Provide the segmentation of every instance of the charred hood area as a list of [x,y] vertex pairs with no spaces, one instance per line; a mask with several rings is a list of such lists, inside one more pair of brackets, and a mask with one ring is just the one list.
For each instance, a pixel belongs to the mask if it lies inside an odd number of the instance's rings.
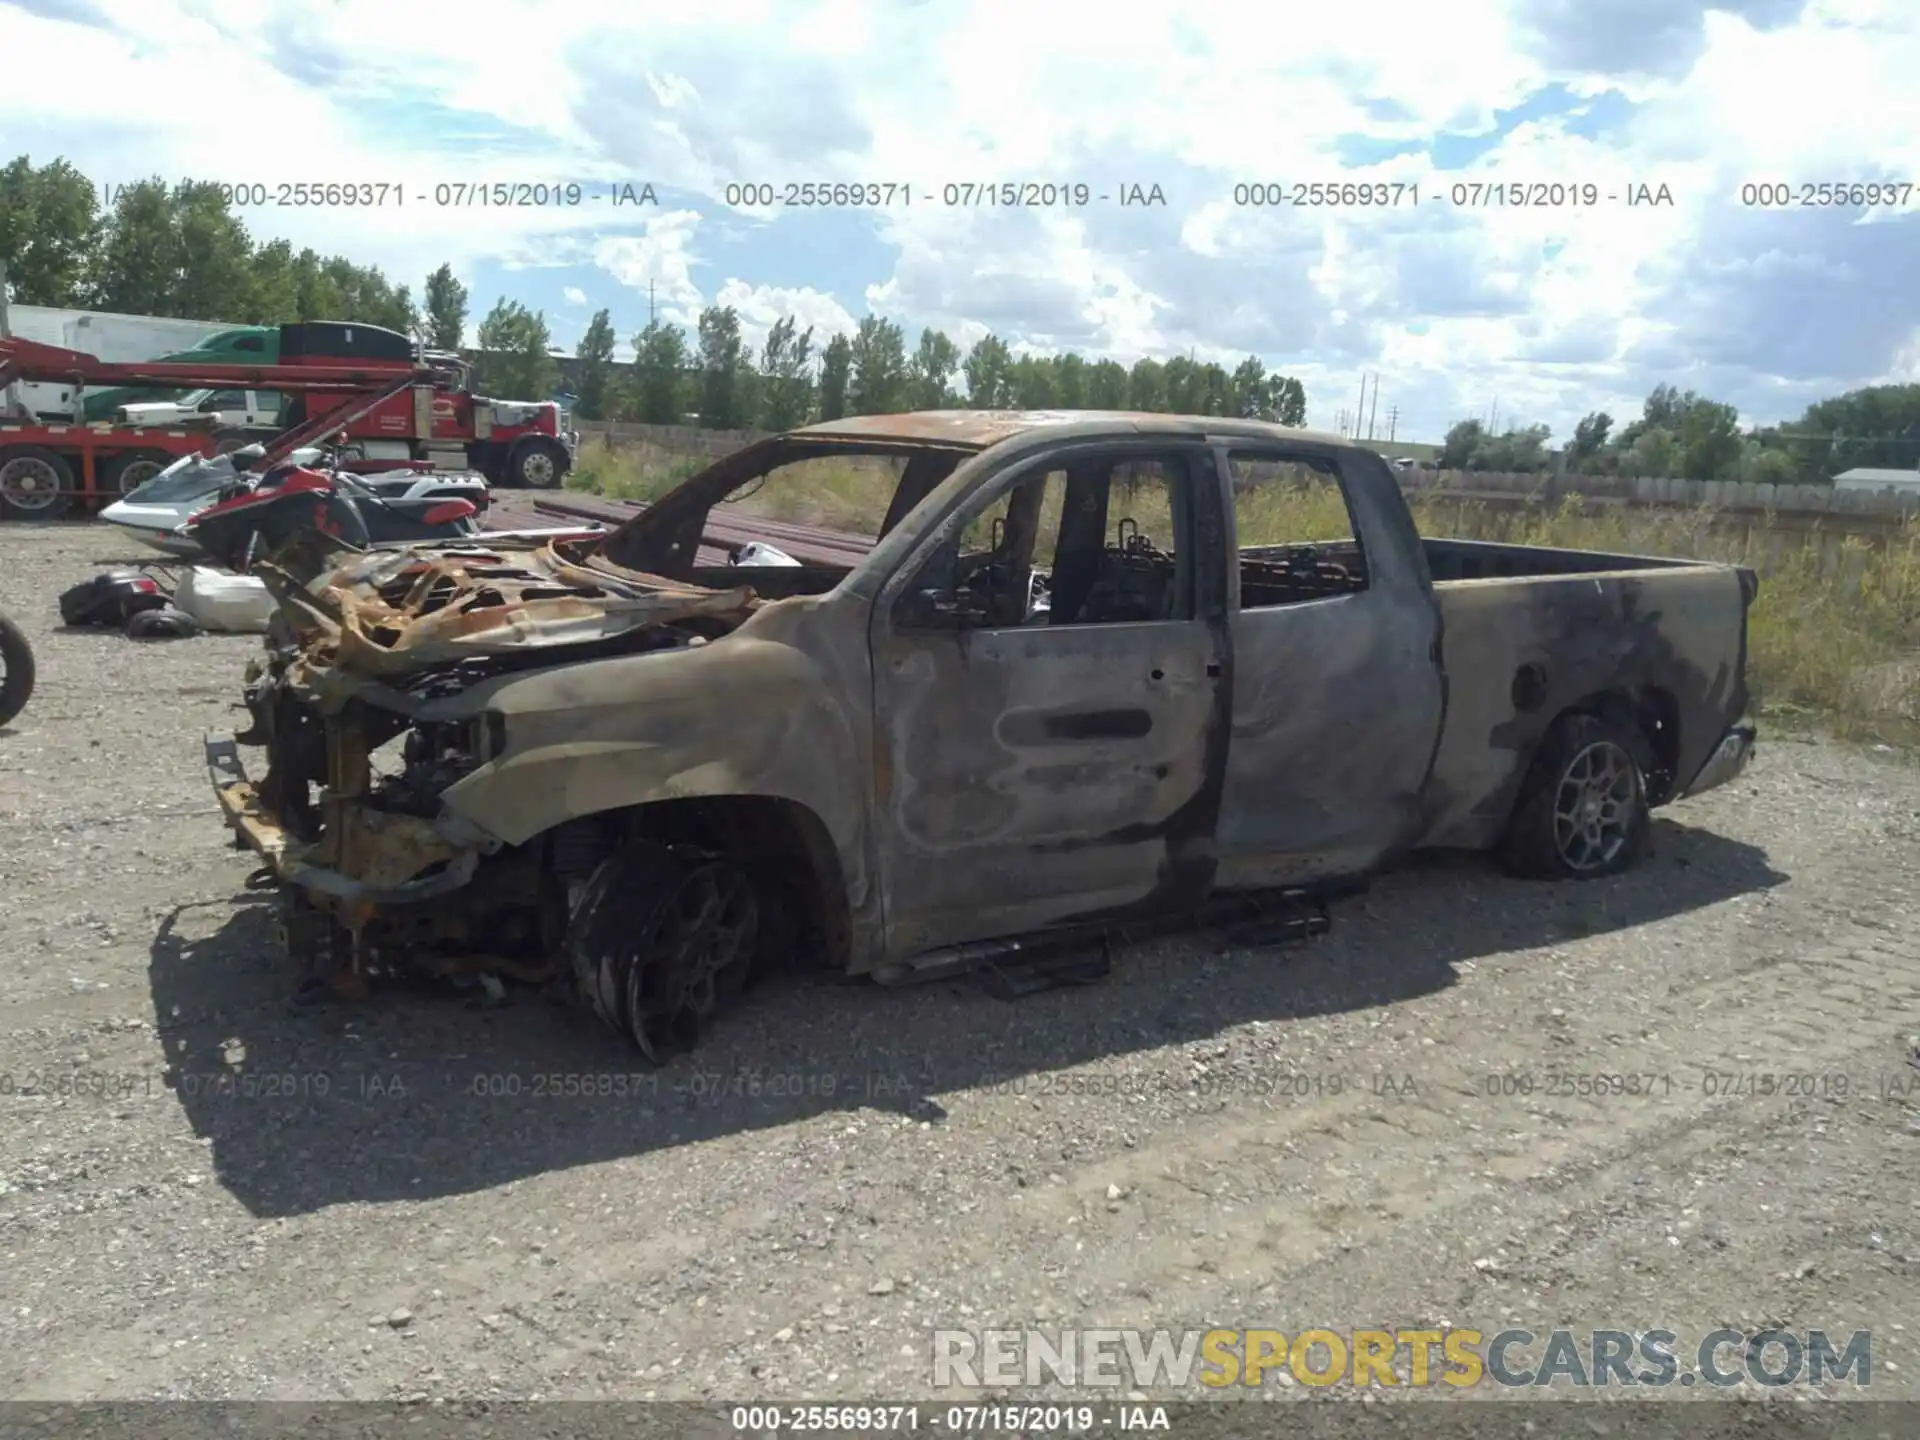
[[696,643],[728,634],[762,603],[748,586],[717,590],[626,569],[605,558],[595,540],[538,545],[477,543],[354,553],[342,562],[337,546],[317,546],[311,533],[255,569],[280,607],[270,646],[283,661],[286,680],[330,710],[367,684],[388,685],[422,700],[441,697],[486,676],[569,661]]

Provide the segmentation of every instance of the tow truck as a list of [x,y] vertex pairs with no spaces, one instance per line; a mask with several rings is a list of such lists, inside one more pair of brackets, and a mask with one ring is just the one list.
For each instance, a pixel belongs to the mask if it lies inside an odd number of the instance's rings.
[[49,520],[79,508],[90,513],[130,492],[184,454],[217,454],[259,441],[282,453],[301,447],[283,443],[289,434],[339,439],[347,467],[356,470],[434,469],[436,453],[480,472],[493,484],[556,489],[570,468],[577,442],[566,413],[554,402],[505,402],[473,394],[470,368],[458,355],[416,354],[410,340],[397,332],[350,322],[311,322],[281,326],[278,363],[267,365],[162,361],[111,363],[65,348],[0,336],[0,394],[16,380],[66,383],[79,394],[88,386],[142,386],[173,390],[278,391],[289,400],[278,416],[283,429],[232,424],[225,408],[156,423],[97,423],[0,416],[0,518]]
[[[155,362],[106,363],[82,352],[25,340],[0,338],[0,391],[17,380],[175,388],[265,385],[298,397],[296,404],[315,413],[276,434],[252,468],[263,470],[296,450],[351,430],[369,414],[397,402],[411,411],[416,435],[431,434],[439,371],[429,367],[356,362],[306,363],[265,366]],[[88,514],[121,497],[183,455],[218,453],[218,432],[212,424],[172,423],[156,426],[0,420],[0,519],[52,520],[79,508]],[[431,462],[364,457],[347,462],[353,470],[432,469]]]

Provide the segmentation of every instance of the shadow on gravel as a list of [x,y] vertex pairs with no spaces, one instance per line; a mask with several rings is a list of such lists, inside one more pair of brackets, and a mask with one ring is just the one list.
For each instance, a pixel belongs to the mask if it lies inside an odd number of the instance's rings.
[[1335,906],[1331,934],[1287,948],[1224,948],[1202,935],[1116,952],[1113,974],[1099,983],[1004,1003],[961,981],[891,991],[819,977],[777,977],[760,986],[688,1057],[655,1071],[588,1018],[524,991],[504,1008],[478,1008],[445,994],[389,989],[362,1005],[295,1012],[286,1004],[294,981],[274,949],[271,906],[251,895],[180,909],[165,921],[151,949],[151,987],[172,1085],[197,1134],[210,1138],[217,1177],[256,1216],[299,1215],[337,1204],[423,1200],[838,1112],[878,1109],[936,1123],[982,1088],[1053,1098],[1190,1087],[1194,1057],[1163,1048],[1212,1038],[1237,1025],[1375,1008],[1448,988],[1460,963],[1646,925],[1783,883],[1760,849],[1660,819],[1653,857],[1629,875],[1580,885],[1511,881],[1477,857],[1427,857],[1380,878],[1370,892]]

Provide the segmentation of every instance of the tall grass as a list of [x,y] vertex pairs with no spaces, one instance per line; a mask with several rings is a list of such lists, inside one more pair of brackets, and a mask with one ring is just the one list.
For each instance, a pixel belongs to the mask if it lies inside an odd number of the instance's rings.
[[[1751,566],[1764,576],[1749,622],[1749,680],[1764,711],[1777,721],[1817,720],[1841,736],[1920,745],[1920,524],[1909,522],[1877,543],[1851,537],[1835,553],[1814,534],[1719,524],[1711,511],[1622,506],[1591,510],[1572,494],[1553,507],[1499,508],[1438,492],[1408,496],[1421,534],[1519,544],[1700,559]],[[877,534],[896,486],[899,462],[817,460],[786,468],[734,503],[745,513],[870,535]],[[1352,533],[1344,503],[1331,485],[1276,476],[1237,494],[1237,525],[1243,547],[1340,538]],[[592,441],[583,449],[568,486],[626,499],[653,500],[707,463],[644,446],[613,449]],[[1127,514],[1162,547],[1170,544],[1172,529],[1163,487],[1145,483],[1128,489],[1115,502],[1112,519]],[[1043,546],[1057,522],[1059,499],[1051,494],[1042,512]],[[971,539],[984,542],[985,523]]]

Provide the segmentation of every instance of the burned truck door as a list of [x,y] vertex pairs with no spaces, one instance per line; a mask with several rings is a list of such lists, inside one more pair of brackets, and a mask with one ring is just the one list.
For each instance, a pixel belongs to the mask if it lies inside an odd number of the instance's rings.
[[1231,736],[1218,836],[1222,888],[1283,884],[1358,875],[1416,839],[1445,706],[1439,615],[1417,534],[1392,474],[1374,456],[1228,441],[1218,451],[1232,506],[1238,563],[1230,582],[1234,663]]
[[875,820],[886,899],[887,952],[898,957],[946,944],[1025,932],[1074,917],[1178,904],[1211,882],[1211,836],[1225,764],[1225,526],[1210,454],[1203,445],[1164,441],[1065,445],[990,478],[919,546],[880,593],[871,629],[875,697]]

